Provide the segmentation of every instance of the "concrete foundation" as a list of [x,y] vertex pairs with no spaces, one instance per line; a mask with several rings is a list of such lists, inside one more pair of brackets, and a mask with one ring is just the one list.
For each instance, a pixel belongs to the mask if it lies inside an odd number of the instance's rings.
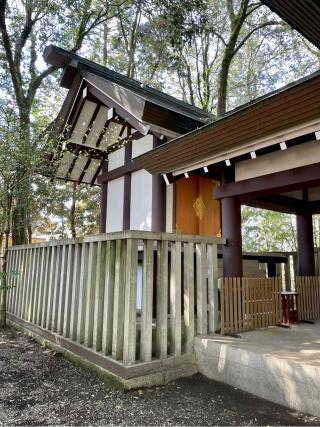
[[75,342],[9,314],[9,323],[29,334],[40,343],[61,353],[71,361],[98,374],[122,389],[130,389],[165,384],[175,379],[192,375],[198,372],[212,379],[226,383],[266,399],[315,416],[320,416],[320,323],[295,325],[288,329],[273,327],[242,333],[240,338],[216,336],[204,337],[196,336],[194,342],[194,353],[143,363],[136,363],[129,366]]
[[241,339],[228,337],[196,337],[195,344],[196,363],[200,372],[207,377],[226,383],[266,399],[316,416],[320,416],[320,322],[313,325],[309,324],[294,325],[289,329],[274,327],[245,333],[241,333]]
[[195,362],[195,358],[193,353],[169,357],[165,359],[152,361],[145,363],[137,363],[131,366],[127,366],[117,361],[110,357],[105,356],[100,352],[96,352],[82,345],[44,329],[16,317],[8,313],[8,323],[12,326],[21,330],[31,336],[39,343],[60,353],[70,361],[105,378],[119,388],[126,390],[162,385],[179,378],[190,376],[198,372]]

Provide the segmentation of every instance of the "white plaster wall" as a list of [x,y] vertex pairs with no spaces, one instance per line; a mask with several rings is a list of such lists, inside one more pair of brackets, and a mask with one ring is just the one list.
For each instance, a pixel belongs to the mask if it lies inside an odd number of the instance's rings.
[[111,153],[108,158],[108,171],[114,170],[115,169],[124,165],[125,155],[125,148],[123,147]]
[[174,194],[173,189],[173,184],[171,184],[166,186],[166,232],[169,233],[173,232],[173,198]]
[[111,181],[108,183],[107,206],[106,232],[122,231],[123,227],[123,210],[124,188],[124,178],[122,177]]
[[133,173],[131,177],[131,196],[130,219],[130,230],[140,230],[151,231],[152,223],[152,175],[144,170],[140,170]]
[[151,135],[146,135],[140,139],[132,142],[132,158],[134,158],[147,152],[153,149],[153,138],[155,138]]

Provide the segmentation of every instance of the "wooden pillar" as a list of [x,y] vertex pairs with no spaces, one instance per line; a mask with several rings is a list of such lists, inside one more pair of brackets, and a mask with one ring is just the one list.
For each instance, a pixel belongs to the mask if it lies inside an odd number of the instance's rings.
[[160,175],[156,175],[152,177],[152,218],[151,222],[152,226],[152,230],[150,231],[157,232],[166,232],[166,186],[163,177]]
[[[152,206],[151,231],[156,232],[166,232],[166,185],[162,175],[157,175],[153,175],[152,180]],[[153,140],[153,148],[160,146],[162,142],[158,138],[154,137]]]
[[[106,223],[107,203],[107,202],[108,183],[104,181],[101,185],[101,191],[100,212],[100,233],[105,233],[106,231]],[[104,166],[102,168],[102,173],[106,172],[107,168],[107,164],[108,163],[104,162]]]
[[[123,214],[123,225],[122,230],[130,230],[130,221],[131,199],[131,173],[124,175],[124,187]],[[129,141],[125,146],[125,157],[124,164],[127,165],[131,162],[132,156],[132,141]]]
[[297,221],[297,232],[298,254],[298,272],[299,276],[311,276],[315,275],[315,267],[314,250],[313,235],[312,212],[303,212],[296,215]]
[[[222,235],[226,240],[226,245],[223,245],[222,254],[223,252],[223,271],[224,277],[242,277],[243,273],[242,260],[242,247],[241,224],[241,203],[239,198],[235,197],[229,197],[221,200]],[[225,168],[222,174],[222,185],[234,181],[234,168],[232,166]]]
[[269,277],[276,277],[277,275],[276,263],[273,261],[269,260],[267,263],[268,278]]

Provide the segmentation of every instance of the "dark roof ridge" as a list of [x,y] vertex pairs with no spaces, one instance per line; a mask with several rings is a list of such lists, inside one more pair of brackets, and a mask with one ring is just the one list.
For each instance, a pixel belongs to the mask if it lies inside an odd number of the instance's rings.
[[213,120],[213,116],[200,108],[178,99],[170,95],[146,85],[139,81],[128,77],[122,74],[80,56],[64,49],[53,45],[50,45],[45,48],[43,56],[46,62],[60,67],[64,67],[70,64],[71,61],[76,61],[79,69],[84,68],[88,71],[94,72],[97,76],[108,78],[115,82],[118,81],[125,87],[130,90],[158,98],[167,103],[178,106],[183,110],[197,114],[199,119],[203,121],[209,121]]

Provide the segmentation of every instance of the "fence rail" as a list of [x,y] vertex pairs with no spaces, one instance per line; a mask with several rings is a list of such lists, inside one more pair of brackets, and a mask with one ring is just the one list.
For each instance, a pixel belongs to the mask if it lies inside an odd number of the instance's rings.
[[282,282],[280,278],[225,278],[220,281],[221,311],[221,334],[233,333],[281,324],[281,298]]
[[194,333],[206,334],[215,332],[218,327],[217,244],[225,243],[223,239],[158,233],[129,231],[125,232],[99,235],[64,241],[56,241],[12,247],[8,253],[8,269],[19,272],[8,295],[8,312],[21,319],[62,336],[128,365],[192,352]]
[[300,316],[302,320],[315,320],[320,319],[320,276],[296,276],[296,289],[300,296],[300,309],[301,311]]

